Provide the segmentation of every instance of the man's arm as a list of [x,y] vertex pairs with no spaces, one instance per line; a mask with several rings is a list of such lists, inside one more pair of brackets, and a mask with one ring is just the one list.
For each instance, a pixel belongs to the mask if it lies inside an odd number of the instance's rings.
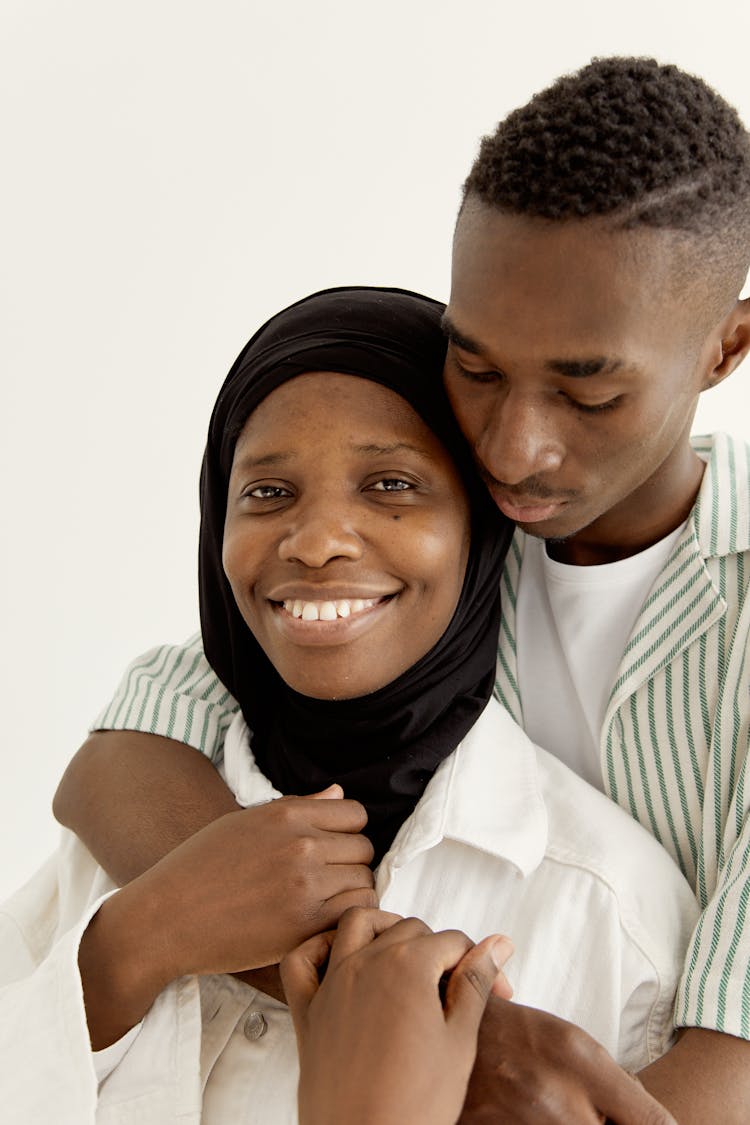
[[111,878],[121,886],[141,874],[174,848],[215,819],[240,807],[209,759],[193,748],[164,737],[132,731],[98,731],[90,736],[67,766],[52,803],[56,820],[77,834]]
[[704,1125],[714,1121],[723,1125],[747,1125],[750,1102],[750,1042],[734,1036],[700,1028],[691,1028],[684,1031],[675,1045],[661,1058],[639,1073],[639,1078],[654,1097],[667,1106],[682,1125]]
[[206,660],[198,634],[182,644],[155,647],[136,658],[125,671],[111,700],[96,719],[93,733],[70,763],[54,797],[53,811],[59,822],[76,833],[112,878],[121,885],[128,882],[211,821],[239,806],[210,762],[219,758],[225,732],[237,710],[237,705]]

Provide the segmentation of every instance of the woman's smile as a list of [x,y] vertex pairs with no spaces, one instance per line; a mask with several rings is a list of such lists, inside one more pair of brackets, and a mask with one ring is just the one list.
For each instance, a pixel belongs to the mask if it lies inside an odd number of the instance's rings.
[[289,599],[282,603],[270,602],[274,612],[277,626],[292,641],[299,644],[321,645],[346,644],[379,622],[380,616],[392,606],[397,594],[376,598],[353,597],[321,600],[317,599]]

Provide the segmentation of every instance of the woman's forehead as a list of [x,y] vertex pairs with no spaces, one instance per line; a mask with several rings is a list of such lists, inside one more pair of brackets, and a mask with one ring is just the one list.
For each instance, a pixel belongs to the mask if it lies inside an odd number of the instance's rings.
[[304,455],[325,458],[332,449],[347,449],[353,456],[372,457],[406,453],[430,462],[453,466],[453,461],[440,440],[409,403],[390,388],[361,377],[332,372],[310,372],[287,381],[269,394],[247,419],[235,446],[234,465],[281,466]]
[[270,425],[277,427],[296,425],[312,414],[327,413],[332,421],[344,417],[353,425],[370,423],[374,425],[398,428],[428,427],[419,413],[404,396],[387,386],[363,376],[331,371],[311,371],[294,376],[269,392],[249,415],[242,432],[256,435],[261,433]]

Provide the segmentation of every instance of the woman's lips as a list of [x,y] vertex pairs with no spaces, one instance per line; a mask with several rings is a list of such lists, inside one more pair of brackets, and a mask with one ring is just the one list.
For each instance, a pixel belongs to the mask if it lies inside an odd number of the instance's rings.
[[339,618],[346,618],[370,608],[377,604],[381,599],[356,597],[325,600],[287,599],[282,603],[283,609],[295,618],[305,621],[333,621]]
[[354,639],[373,624],[396,598],[396,593],[377,598],[287,599],[280,603],[273,600],[274,618],[281,633],[289,639],[298,643],[324,644],[331,643],[345,643]]

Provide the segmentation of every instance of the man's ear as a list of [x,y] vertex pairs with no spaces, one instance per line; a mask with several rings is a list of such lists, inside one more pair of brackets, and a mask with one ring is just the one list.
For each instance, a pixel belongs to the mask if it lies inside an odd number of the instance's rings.
[[750,297],[738,301],[732,311],[720,327],[715,353],[710,357],[704,380],[704,390],[717,385],[736,369],[750,351]]

